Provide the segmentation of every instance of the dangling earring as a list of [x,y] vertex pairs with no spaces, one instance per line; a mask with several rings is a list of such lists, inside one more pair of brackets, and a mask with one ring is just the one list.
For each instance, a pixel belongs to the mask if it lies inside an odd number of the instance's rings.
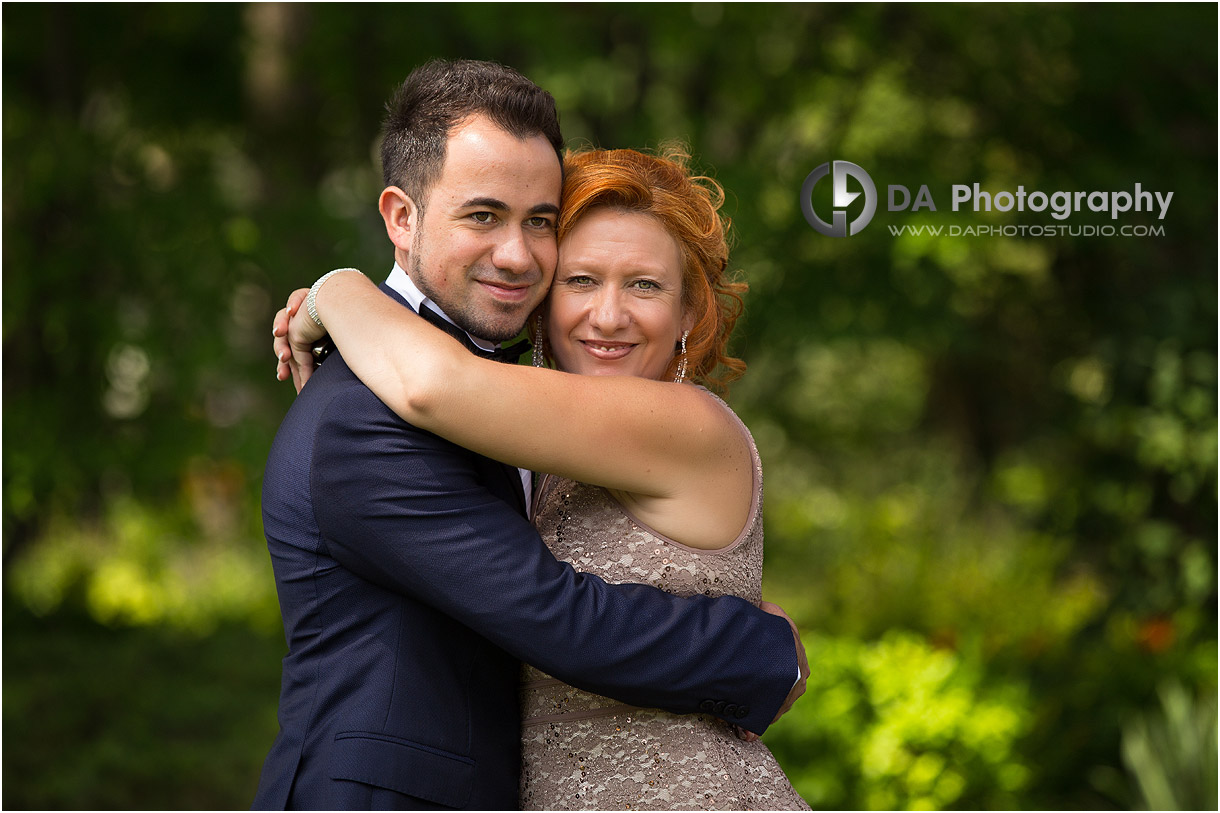
[[532,365],[535,367],[544,367],[545,363],[543,349],[543,323],[541,314],[537,314],[535,319],[534,334],[534,341],[532,353]]
[[689,334],[689,330],[684,332],[681,338],[680,347],[681,356],[679,362],[674,380],[674,383],[683,383],[688,369],[687,348],[687,338]]

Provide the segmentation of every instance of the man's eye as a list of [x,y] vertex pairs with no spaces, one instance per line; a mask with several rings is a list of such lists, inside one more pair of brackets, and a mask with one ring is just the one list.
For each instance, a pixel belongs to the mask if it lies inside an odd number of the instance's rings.
[[472,219],[479,223],[489,223],[493,221],[494,217],[493,213],[485,211],[478,212],[475,212],[470,215]]
[[548,218],[540,216],[536,216],[528,219],[527,222],[531,227],[538,228],[553,228],[553,222]]

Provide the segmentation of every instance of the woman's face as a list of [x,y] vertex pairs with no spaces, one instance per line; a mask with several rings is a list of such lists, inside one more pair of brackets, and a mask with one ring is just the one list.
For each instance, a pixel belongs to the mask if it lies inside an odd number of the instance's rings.
[[658,221],[647,215],[604,208],[586,213],[565,237],[559,248],[557,271],[547,304],[546,331],[558,369],[588,375],[625,375],[662,379],[675,354],[675,345],[691,320],[684,318],[682,303],[682,258],[677,242]]

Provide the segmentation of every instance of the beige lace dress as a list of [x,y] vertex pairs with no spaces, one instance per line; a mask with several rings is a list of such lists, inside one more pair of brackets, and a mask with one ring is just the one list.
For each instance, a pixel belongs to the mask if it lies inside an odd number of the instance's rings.
[[[667,809],[808,810],[763,742],[740,741],[730,725],[710,715],[683,715],[622,705],[612,699],[587,693],[525,665],[521,692],[523,716],[523,757],[520,804],[524,810],[619,809]],[[537,492],[533,516],[543,539],[557,557],[613,583],[647,583],[676,594],[736,595],[760,603],[763,547],[762,474],[757,450],[744,424],[736,420],[751,446],[754,464],[754,493],[748,525],[735,543],[716,551],[703,551],[679,544],[646,527],[603,488],[548,476]]]

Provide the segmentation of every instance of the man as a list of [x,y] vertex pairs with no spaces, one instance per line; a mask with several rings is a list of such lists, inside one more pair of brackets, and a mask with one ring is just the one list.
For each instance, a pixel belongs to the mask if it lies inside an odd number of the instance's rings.
[[[264,521],[290,650],[284,661],[279,734],[265,764],[254,807],[352,809],[515,808],[519,772],[518,658],[572,683],[635,705],[717,714],[751,731],[761,731],[802,692],[807,668],[789,622],[734,598],[679,598],[642,585],[608,585],[554,560],[526,518],[527,501],[521,473],[404,423],[363,386],[337,354],[316,372],[287,415],[269,455],[263,494]],[[404,305],[424,313],[476,351],[517,335],[549,287],[556,261],[554,225],[559,209],[562,140],[551,96],[506,67],[466,61],[429,63],[407,78],[390,107],[381,159],[387,186],[378,202],[397,260],[385,291]]]

